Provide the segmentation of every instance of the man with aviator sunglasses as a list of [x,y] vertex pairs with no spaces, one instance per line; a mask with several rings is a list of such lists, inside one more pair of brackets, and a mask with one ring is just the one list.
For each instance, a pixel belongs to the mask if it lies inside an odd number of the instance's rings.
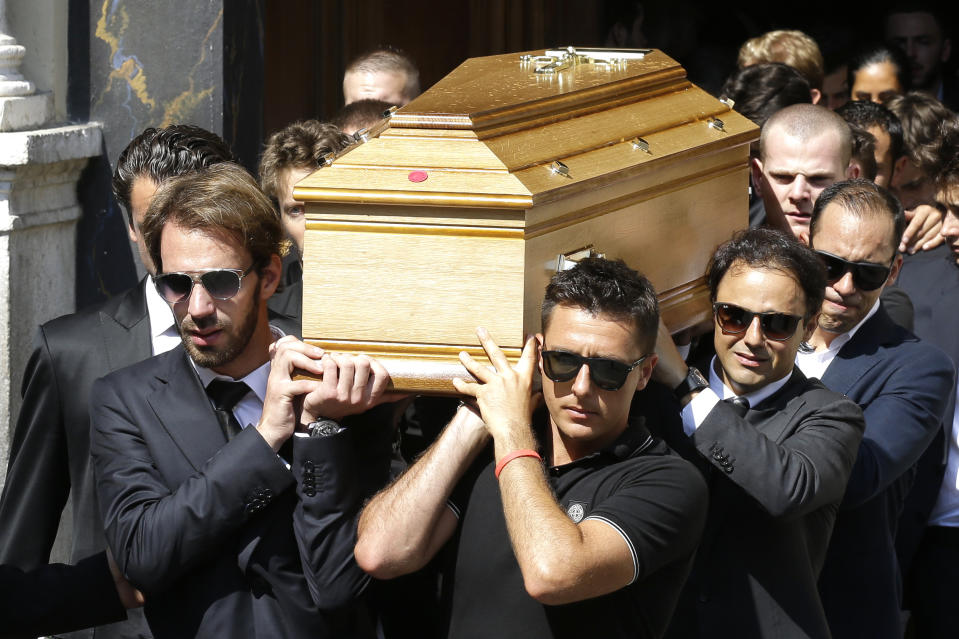
[[[492,368],[461,353],[461,360],[475,381],[455,380],[456,390],[473,400],[461,407],[438,439],[408,471],[366,506],[360,518],[356,556],[358,564],[377,578],[389,579],[421,569],[450,541],[451,579],[444,583],[450,637],[661,637],[691,563],[706,513],[705,486],[693,467],[673,454],[629,410],[636,390],[645,387],[657,358],[653,352],[659,315],[655,293],[648,281],[622,263],[590,257],[569,270],[555,274],[547,289],[542,311],[543,334],[528,338],[518,363],[513,366],[484,329],[477,332]],[[535,391],[534,374],[542,372],[542,394]],[[546,409],[533,412],[541,399]]]
[[902,206],[889,192],[866,180],[849,180],[827,187],[816,201],[805,240],[827,267],[827,284],[818,323],[795,361],[807,376],[820,378],[825,386],[848,397],[863,409],[866,428],[839,512],[820,580],[820,590],[833,637],[899,637],[901,596],[899,568],[895,548],[897,519],[915,478],[916,464],[938,432],[954,383],[952,362],[943,352],[893,322],[880,299],[883,289],[896,279],[904,258],[897,252],[906,221]]
[[710,487],[710,511],[702,544],[666,637],[712,637],[720,627],[723,637],[830,637],[817,590],[817,580],[834,519],[863,431],[862,413],[854,403],[807,377],[793,364],[802,340],[813,330],[825,284],[822,267],[815,255],[788,234],[770,229],[751,229],[718,248],[705,274],[713,303],[715,356],[702,373],[686,364],[663,326],[656,350],[660,360],[653,377],[674,394],[674,418],[657,420],[665,441],[700,468]]
[[[146,594],[145,614],[154,637],[365,637],[356,624],[356,600],[370,580],[353,561],[354,520],[364,499],[388,479],[392,439],[389,429],[346,420],[384,401],[389,377],[380,364],[365,357],[330,354],[280,333],[269,321],[267,302],[280,281],[282,231],[277,211],[244,168],[228,161],[161,184],[140,227],[156,270],[156,289],[173,311],[182,344],[170,351],[97,380],[92,390],[91,449],[106,537],[124,575]],[[315,378],[294,379],[297,368]]]

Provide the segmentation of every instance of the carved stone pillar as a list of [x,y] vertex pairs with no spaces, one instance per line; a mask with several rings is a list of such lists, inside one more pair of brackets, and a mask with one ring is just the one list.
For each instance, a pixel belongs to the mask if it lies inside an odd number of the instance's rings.
[[11,434],[20,403],[20,382],[37,324],[74,310],[75,302],[76,224],[81,215],[76,186],[81,172],[89,158],[100,154],[102,144],[100,124],[59,125],[50,121],[53,116],[53,96],[51,92],[36,94],[34,85],[19,73],[20,63],[28,53],[13,37],[6,13],[6,0],[0,0],[0,463],[5,470]]
[[0,132],[7,131],[20,130],[43,125],[52,117],[53,107],[52,93],[36,94],[34,85],[20,74],[19,68],[26,52],[25,47],[18,45],[16,40],[12,35],[6,19],[6,0],[0,0]]

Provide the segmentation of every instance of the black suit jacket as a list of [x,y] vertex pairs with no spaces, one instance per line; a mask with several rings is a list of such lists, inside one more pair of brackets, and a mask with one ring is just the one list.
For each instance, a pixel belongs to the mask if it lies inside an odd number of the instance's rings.
[[[23,379],[22,404],[14,432],[5,484],[0,505],[0,562],[31,570],[47,564],[67,498],[72,497],[72,563],[105,550],[103,530],[94,490],[89,437],[89,394],[95,379],[151,356],[151,338],[143,282],[137,286],[87,310],[55,319],[39,327]],[[133,611],[129,622],[98,629],[97,637],[138,637],[149,633],[139,611]],[[107,586],[100,594],[103,599],[117,598],[112,583],[95,581],[89,587]],[[80,636],[92,636],[91,630]]]
[[[795,369],[785,386],[744,415],[731,405],[720,401],[690,438],[683,433],[681,420],[664,415],[658,420],[668,444],[700,467],[710,487],[710,506],[705,531],[693,568],[666,636],[671,637],[829,637],[828,628],[815,586],[831,530],[863,430],[862,413],[856,405]],[[673,417],[679,413],[674,399]],[[658,385],[661,401],[666,394]]]
[[92,453],[107,539],[123,572],[146,595],[146,616],[156,637],[311,637],[356,636],[353,603],[368,581],[353,559],[356,513],[373,486],[385,485],[389,472],[390,438],[386,427],[359,434],[355,428],[329,438],[294,438],[292,473],[253,427],[226,443],[198,377],[181,347],[103,378],[94,385],[92,408]]
[[900,637],[899,607],[901,602],[901,584],[894,546],[896,523],[915,476],[917,462],[940,429],[941,420],[955,386],[953,364],[942,351],[895,324],[881,305],[876,314],[863,324],[851,340],[841,348],[821,379],[829,389],[845,394],[863,408],[866,429],[837,520],[820,581],[820,590],[834,637]]
[[[913,297],[915,308],[915,333],[922,339],[938,346],[952,359],[953,365],[959,368],[959,331],[948,329],[959,315],[959,267],[947,244],[934,249],[906,256],[897,283]],[[955,408],[955,396],[950,394],[950,402],[942,421],[942,428],[920,461],[914,486],[908,497],[899,521],[896,539],[897,555],[904,575],[908,574],[912,559],[916,553],[929,516],[938,496],[945,468],[946,453],[952,428]]]
[[290,251],[283,259],[282,290],[278,291],[269,299],[268,304],[271,311],[288,319],[297,327],[298,334],[302,319],[303,269],[300,254],[292,247]]
[[28,572],[11,565],[0,564],[0,638],[30,638],[114,621],[125,618],[125,610],[116,597],[111,600],[99,594],[115,587],[104,553],[78,561],[77,565],[46,564]]

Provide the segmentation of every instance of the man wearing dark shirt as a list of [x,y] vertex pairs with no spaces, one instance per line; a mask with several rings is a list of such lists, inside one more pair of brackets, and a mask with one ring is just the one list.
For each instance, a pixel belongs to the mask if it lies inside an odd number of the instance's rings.
[[[421,569],[450,539],[453,564],[444,581],[449,637],[659,637],[666,626],[698,543],[706,509],[705,486],[693,467],[674,455],[647,431],[642,421],[630,418],[630,403],[636,390],[645,387],[657,359],[653,350],[658,326],[657,298],[649,282],[620,262],[591,258],[552,278],[543,307],[543,333],[528,339],[517,364],[513,367],[483,328],[477,332],[493,368],[478,363],[465,353],[460,358],[477,382],[455,381],[458,392],[476,399],[474,407],[462,406],[434,445],[398,480],[369,503],[361,516],[355,556],[359,565],[377,578],[391,578]],[[533,415],[540,394],[532,390],[536,368],[543,374],[542,398],[548,414]]]

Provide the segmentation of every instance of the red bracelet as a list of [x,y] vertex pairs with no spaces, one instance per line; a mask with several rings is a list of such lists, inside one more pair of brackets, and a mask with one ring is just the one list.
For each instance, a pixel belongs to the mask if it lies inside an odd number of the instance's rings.
[[533,457],[541,461],[543,460],[539,453],[531,449],[518,449],[502,457],[495,467],[494,474],[497,479],[498,479],[504,467],[510,462],[521,457]]

